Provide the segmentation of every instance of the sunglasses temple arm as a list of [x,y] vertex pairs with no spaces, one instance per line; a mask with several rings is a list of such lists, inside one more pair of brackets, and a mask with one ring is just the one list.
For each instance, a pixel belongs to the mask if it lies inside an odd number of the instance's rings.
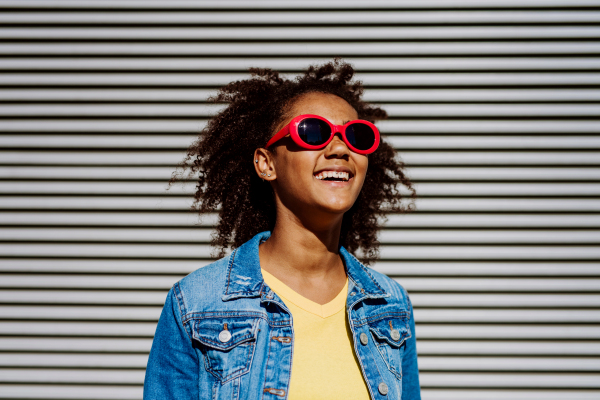
[[266,148],[270,147],[270,146],[276,142],[289,134],[289,124],[288,124],[283,128],[268,141],[265,147]]

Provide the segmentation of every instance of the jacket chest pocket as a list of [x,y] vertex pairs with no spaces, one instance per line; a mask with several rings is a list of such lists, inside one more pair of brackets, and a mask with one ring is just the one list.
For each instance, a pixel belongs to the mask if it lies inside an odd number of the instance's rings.
[[223,383],[247,373],[250,369],[255,348],[258,325],[258,319],[238,318],[231,318],[211,318],[195,320],[193,324],[193,338],[201,344],[200,349],[204,355],[205,368]]
[[369,322],[369,328],[372,334],[377,349],[388,368],[398,379],[402,379],[402,359],[405,347],[403,345],[407,339],[411,337],[411,333],[410,329],[408,316],[404,317],[392,316],[385,317],[376,321]]

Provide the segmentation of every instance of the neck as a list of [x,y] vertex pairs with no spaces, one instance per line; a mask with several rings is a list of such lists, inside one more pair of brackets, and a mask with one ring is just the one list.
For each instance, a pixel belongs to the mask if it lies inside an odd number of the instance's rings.
[[304,223],[292,214],[283,213],[278,215],[277,221],[270,238],[259,247],[259,252],[261,267],[276,277],[291,288],[302,295],[318,303],[323,304],[333,299],[345,284],[346,276],[344,266],[339,254],[339,242],[342,219],[341,215],[334,223],[320,229],[310,228]]

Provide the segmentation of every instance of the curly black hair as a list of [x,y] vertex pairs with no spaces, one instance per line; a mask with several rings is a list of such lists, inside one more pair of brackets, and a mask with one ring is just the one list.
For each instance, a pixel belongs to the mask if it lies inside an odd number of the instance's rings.
[[[276,210],[273,192],[270,185],[257,177],[253,164],[253,156],[255,149],[263,147],[274,133],[275,128],[286,118],[286,113],[297,98],[305,93],[318,92],[336,95],[348,102],[357,112],[359,118],[373,122],[387,118],[387,113],[380,108],[362,101],[363,87],[361,81],[351,81],[355,71],[350,64],[336,60],[319,66],[310,66],[305,73],[292,80],[282,78],[278,72],[270,69],[250,68],[251,78],[233,82],[223,87],[210,101],[229,104],[210,120],[195,142],[189,147],[186,157],[180,167],[190,174],[198,176],[193,208],[201,214],[218,211],[219,219],[211,243],[218,251],[218,256],[223,256],[229,246],[238,247],[261,231],[274,229],[276,218]],[[339,244],[355,255],[360,248],[362,261],[368,264],[377,258],[379,246],[377,235],[381,218],[385,218],[385,211],[400,212],[412,207],[412,202],[407,206],[403,205],[399,186],[404,185],[414,199],[415,192],[409,179],[404,173],[404,164],[397,159],[394,150],[383,138],[376,152],[369,155],[369,165],[362,190],[352,208],[344,214]],[[181,179],[181,174],[175,174],[171,182]]]

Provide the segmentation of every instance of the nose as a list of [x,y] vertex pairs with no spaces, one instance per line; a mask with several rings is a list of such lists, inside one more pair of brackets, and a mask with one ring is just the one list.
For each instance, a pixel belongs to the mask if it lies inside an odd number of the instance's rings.
[[327,146],[325,150],[325,158],[339,158],[348,159],[350,154],[350,150],[346,144],[343,140],[341,135],[338,131],[334,136],[334,137],[331,141]]

